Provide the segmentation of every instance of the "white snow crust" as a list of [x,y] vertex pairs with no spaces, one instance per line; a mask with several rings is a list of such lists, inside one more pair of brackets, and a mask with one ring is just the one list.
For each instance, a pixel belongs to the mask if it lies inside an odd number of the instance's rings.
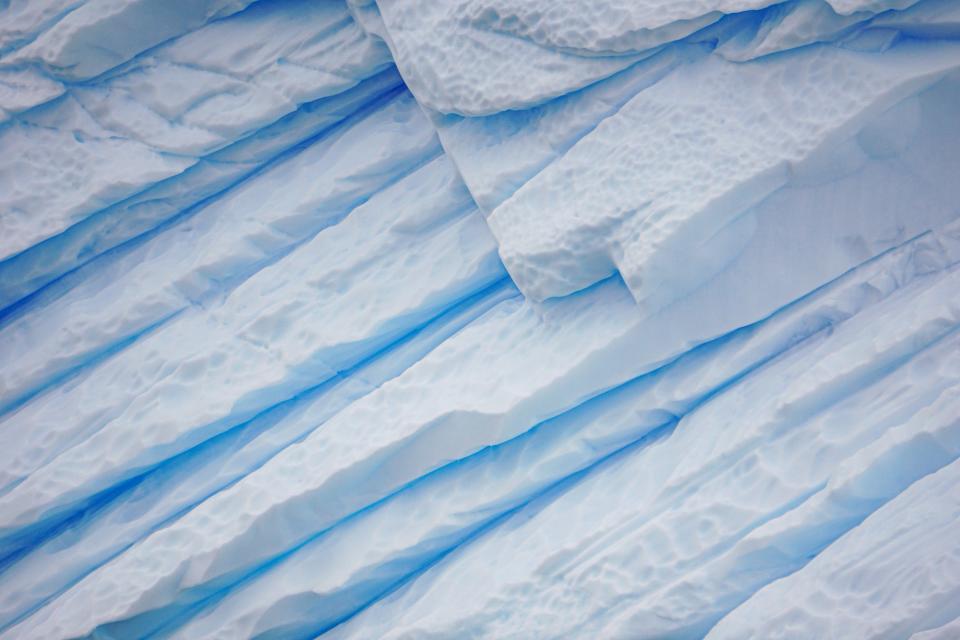
[[7,0],[0,7],[0,638],[6,639],[735,638],[953,639],[960,634],[960,18],[955,0]]

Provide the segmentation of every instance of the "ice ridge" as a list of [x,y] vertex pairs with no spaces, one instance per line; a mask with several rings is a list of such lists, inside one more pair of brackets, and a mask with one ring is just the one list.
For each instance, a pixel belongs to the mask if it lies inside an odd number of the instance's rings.
[[960,5],[953,0],[11,0],[0,3],[0,481],[0,639],[263,638],[954,638],[960,625],[960,120]]

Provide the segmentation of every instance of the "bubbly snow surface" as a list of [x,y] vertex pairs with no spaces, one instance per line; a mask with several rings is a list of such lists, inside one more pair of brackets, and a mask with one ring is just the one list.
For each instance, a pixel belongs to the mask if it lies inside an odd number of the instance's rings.
[[0,639],[133,638],[956,638],[960,630],[960,14],[955,0],[190,0],[12,0],[0,3],[0,339]]

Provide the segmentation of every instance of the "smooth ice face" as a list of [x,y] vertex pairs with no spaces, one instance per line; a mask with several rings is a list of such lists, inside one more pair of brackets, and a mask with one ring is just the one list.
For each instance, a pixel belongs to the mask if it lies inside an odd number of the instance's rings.
[[952,0],[452,0],[8,1],[0,8],[0,338],[0,638],[716,638],[954,638],[960,619],[957,484],[960,480],[960,127],[960,7]]

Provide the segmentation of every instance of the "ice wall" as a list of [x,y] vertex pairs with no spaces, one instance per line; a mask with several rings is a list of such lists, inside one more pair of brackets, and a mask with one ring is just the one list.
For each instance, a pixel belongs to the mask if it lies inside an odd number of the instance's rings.
[[960,6],[952,0],[333,0],[325,1],[9,0],[0,11],[0,638],[950,638],[960,616],[959,454],[960,450]]

